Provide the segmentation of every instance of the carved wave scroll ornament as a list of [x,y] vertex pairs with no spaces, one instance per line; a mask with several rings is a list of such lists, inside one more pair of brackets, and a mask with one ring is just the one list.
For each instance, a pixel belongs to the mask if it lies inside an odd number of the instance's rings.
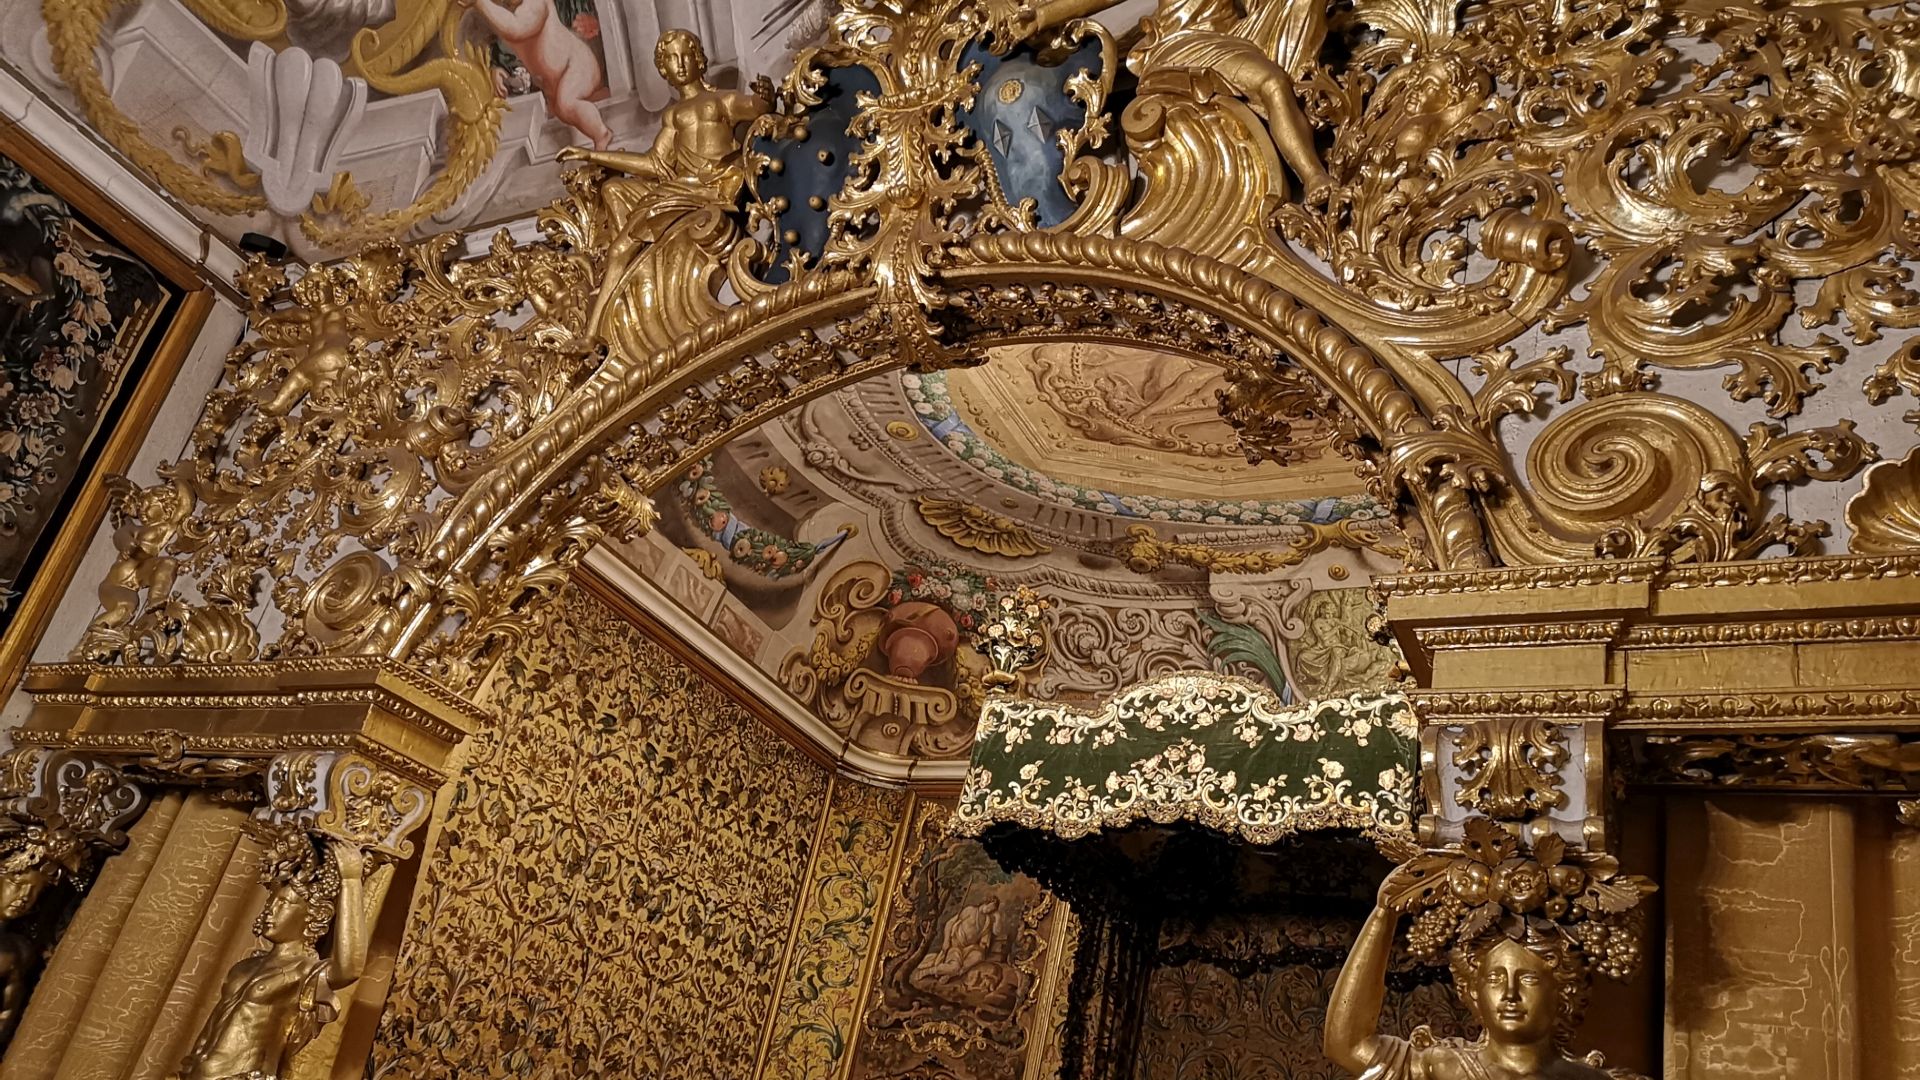
[[991,698],[983,711],[969,771],[953,824],[959,835],[976,836],[1002,823],[1042,830],[1066,839],[1140,823],[1192,822],[1258,844],[1269,844],[1306,830],[1356,829],[1380,836],[1409,833],[1418,754],[1412,710],[1399,694],[1361,694],[1288,708],[1269,691],[1232,676],[1182,672],[1130,688],[1094,710],[1002,697]]
[[[933,0],[909,5],[850,3],[771,94],[690,86],[679,105],[702,137],[636,153],[583,156],[625,175],[577,169],[533,238],[455,262],[455,238],[368,249],[293,280],[259,265],[242,275],[258,330],[233,355],[188,454],[157,487],[120,494],[116,561],[81,655],[120,663],[366,653],[413,660],[462,683],[476,680],[593,542],[650,522],[646,497],[726,440],[809,398],[885,370],[970,363],[998,344],[1064,339],[1172,351],[1229,370],[1228,407],[1249,450],[1285,456],[1289,421],[1311,414],[1401,521],[1411,566],[1463,571],[1649,556],[1685,563],[1816,551],[1825,523],[1789,521],[1774,505],[1781,485],[1848,481],[1878,453],[1852,424],[1792,425],[1837,347],[1816,332],[1837,320],[1857,343],[1920,329],[1906,290],[1919,161],[1920,17],[1890,4],[1788,8],[1666,0],[1569,12],[1552,0],[1365,2],[1326,25],[1306,6],[1256,0],[1239,22],[1218,5],[1165,2],[1128,50],[1082,19],[1098,1]],[[1664,373],[1725,366],[1727,395],[1772,417],[1738,436],[1721,407],[1662,388]],[[356,51],[368,78],[457,78],[451,57],[426,62],[383,31]],[[1032,175],[992,149],[1008,118],[1052,127],[1060,174]],[[82,76],[110,0],[87,0],[54,33],[55,56]],[[1863,387],[1870,405],[1913,392],[1910,342],[1900,340]],[[1522,469],[1502,427],[1544,416]],[[1140,87],[1117,117],[1107,99],[1123,61]],[[698,45],[682,34],[668,51],[697,67]],[[1529,358],[1515,344],[1536,328],[1549,344]]]

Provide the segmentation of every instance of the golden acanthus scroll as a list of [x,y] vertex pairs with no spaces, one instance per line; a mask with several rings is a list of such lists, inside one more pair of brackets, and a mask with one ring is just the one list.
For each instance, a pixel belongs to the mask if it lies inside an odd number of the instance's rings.
[[[1815,550],[1824,527],[1773,512],[1779,485],[1846,481],[1877,455],[1849,424],[1789,430],[1771,419],[1737,435],[1714,407],[1654,389],[1662,370],[1729,362],[1728,394],[1793,418],[1834,350],[1781,337],[1790,316],[1810,326],[1843,314],[1857,339],[1908,329],[1900,305],[1875,301],[1904,250],[1914,148],[1870,117],[1904,113],[1907,16],[1792,15],[1673,2],[1573,16],[1545,0],[1503,0],[1462,19],[1449,4],[1364,4],[1325,27],[1312,6],[1165,3],[1125,57],[1143,88],[1118,118],[1105,112],[1120,50],[1075,2],[1032,9],[1006,0],[852,6],[770,95],[713,90],[691,36],[664,39],[657,60],[681,93],[662,145],[571,174],[571,193],[542,214],[542,239],[455,262],[451,239],[378,247],[292,279],[261,263],[245,275],[260,330],[235,353],[188,455],[152,493],[127,491],[113,588],[83,656],[137,662],[370,654],[409,659],[469,686],[588,546],[649,522],[644,496],[719,442],[808,397],[892,366],[961,363],[996,343],[1051,337],[1150,345],[1227,365],[1235,388],[1225,403],[1254,453],[1286,457],[1286,413],[1307,401],[1407,527],[1411,564],[1454,568],[1654,555],[1696,561]],[[982,65],[1054,44],[1095,57],[1056,91],[1072,108],[1055,141],[1072,213],[1046,227],[970,121]],[[1582,328],[1601,367],[1582,375],[1562,347],[1525,359],[1507,342],[1531,328]],[[1758,173],[1745,189],[1699,188],[1683,165],[1703,154]],[[1717,56],[1673,87],[1651,78],[1672,40]],[[1523,467],[1503,445],[1502,420],[1547,413]],[[808,154],[813,123],[844,125],[846,153]],[[1788,48],[1759,47],[1780,19],[1801,19]],[[809,168],[823,195],[771,193]],[[1736,89],[1763,83],[1782,88],[1764,109]],[[1882,401],[1905,385],[1892,367],[1869,388]],[[1644,183],[1614,180],[1627,157],[1646,163]],[[270,607],[278,639],[255,641],[257,614]],[[1817,283],[1818,303],[1799,304],[1794,282]],[[1695,316],[1719,303],[1740,282],[1725,318]],[[1465,383],[1444,362],[1462,356],[1476,376]]]
[[[1250,452],[1286,461],[1293,418],[1310,412],[1400,522],[1410,568],[1444,572],[1410,588],[1471,593],[1691,581],[1690,564],[1817,551],[1826,524],[1789,519],[1778,496],[1786,485],[1848,482],[1879,455],[1853,424],[1797,420],[1838,357],[1836,319],[1856,344],[1901,337],[1863,385],[1863,409],[1920,392],[1912,357],[1915,232],[1920,16],[1888,2],[1792,8],[1670,0],[1571,6],[1558,0],[1364,0],[1329,22],[1305,3],[1163,0],[1125,50],[1078,0],[851,1],[770,94],[713,89],[690,36],[663,40],[657,60],[681,97],[660,145],[588,159],[524,243],[503,232],[476,258],[456,259],[457,237],[370,246],[337,264],[295,269],[254,262],[239,282],[256,308],[184,456],[153,487],[118,489],[114,563],[73,666],[37,672],[47,745],[104,748],[162,770],[254,769],[270,754],[341,747],[265,741],[232,747],[190,729],[164,754],[59,727],[76,689],[183,672],[267,694],[249,674],[394,665],[471,694],[594,544],[651,527],[650,495],[723,442],[812,397],[885,371],[973,363],[995,345],[1040,340],[1111,342],[1172,352],[1228,369],[1226,411]],[[1604,727],[1712,707],[1709,693],[1648,701],[1583,684],[1536,694],[1424,695],[1422,712],[1456,707],[1459,728],[1545,713],[1601,742]],[[1062,116],[1036,150],[1059,168],[1036,185],[997,155],[980,82],[1017,51],[1058,84],[1027,89]],[[1884,463],[1857,504],[1862,551],[1909,550],[1913,469]],[[60,62],[77,66],[109,3],[96,0],[54,42]],[[1707,404],[1660,380],[1720,365],[1727,401]],[[1478,728],[1455,749],[1477,757],[1538,740]],[[1501,826],[1539,866],[1552,861],[1529,817]],[[156,705],[152,687],[101,708],[131,725]],[[182,712],[228,708],[239,691],[170,696]],[[1123,52],[1139,89],[1116,115],[1108,105]],[[1476,957],[1513,977],[1533,961],[1497,947]],[[1911,577],[1863,559],[1820,574]],[[1737,432],[1724,406],[1750,402],[1767,416]],[[1522,462],[1508,433],[1544,417]],[[1543,809],[1514,793],[1475,814]],[[1523,335],[1575,335],[1587,358]],[[1526,771],[1485,765],[1486,793]],[[1524,648],[1532,626],[1484,628]],[[1601,859],[1597,824],[1572,833]],[[1479,667],[1461,687],[1506,686]],[[1753,707],[1798,709],[1786,689]]]

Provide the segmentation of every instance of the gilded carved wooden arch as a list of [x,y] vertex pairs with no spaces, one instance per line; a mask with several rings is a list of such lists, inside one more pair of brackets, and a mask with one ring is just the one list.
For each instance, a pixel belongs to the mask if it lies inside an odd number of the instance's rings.
[[[1027,232],[977,237],[937,279],[944,301],[936,315],[955,356],[977,356],[997,344],[1040,338],[1145,343],[1226,367],[1237,398],[1230,410],[1250,448],[1286,437],[1287,410],[1338,411],[1350,449],[1378,477],[1377,458],[1409,455],[1404,446],[1454,446],[1366,348],[1275,285],[1215,260],[1145,242]],[[890,335],[876,288],[834,273],[768,292],[700,324],[643,364],[613,357],[559,406],[537,431],[462,494],[440,528],[431,561],[452,577],[479,577],[496,545],[493,536],[526,530],[557,505],[576,511],[584,491],[599,511],[637,524],[647,515],[638,502],[720,445],[817,395],[911,362],[912,353]],[[1445,566],[1487,566],[1487,555],[1468,493],[1440,483],[1401,494],[1416,535],[1435,538]],[[392,655],[407,655],[443,613],[424,608],[387,647]],[[584,542],[584,524],[558,534]],[[1396,502],[1394,489],[1379,483],[1384,502]],[[575,559],[588,544],[575,541],[567,551]]]
[[[1720,49],[1745,79],[1799,87],[1843,69],[1864,100],[1911,96],[1904,80],[1861,80],[1844,19],[1782,56],[1725,27],[1771,20],[1763,11],[1704,19],[1681,2],[1602,34],[1514,0],[1467,19],[1448,3],[1421,10],[1362,4],[1346,24],[1166,25],[1125,55],[1138,84],[1116,96],[1121,49],[1087,1],[934,0],[848,7],[778,86],[725,91],[699,78],[699,44],[682,33],[662,48],[696,74],[677,91],[701,138],[635,152],[570,151],[569,193],[540,216],[541,239],[461,252],[454,237],[374,247],[298,275],[257,264],[240,282],[257,303],[255,334],[236,351],[185,459],[155,488],[121,493],[116,561],[80,655],[121,663],[373,654],[414,660],[464,682],[599,537],[647,525],[647,497],[693,455],[797,401],[891,366],[961,364],[997,336],[1137,334],[1116,298],[1136,294],[1226,330],[1204,353],[1236,373],[1234,413],[1255,449],[1289,407],[1284,356],[1342,407],[1377,494],[1419,526],[1422,556],[1441,570],[1651,555],[1701,562],[1812,550],[1821,529],[1768,513],[1765,487],[1854,477],[1878,452],[1850,423],[1789,429],[1766,419],[1739,435],[1722,408],[1656,384],[1668,375],[1728,364],[1727,395],[1789,418],[1833,360],[1831,340],[1787,334],[1796,283],[1829,275],[1799,321],[1811,328],[1844,312],[1858,341],[1914,322],[1881,284],[1900,277],[1909,142],[1866,131],[1877,171],[1823,153],[1823,127],[1790,117],[1748,155],[1765,171],[1776,144],[1806,149],[1794,167],[1737,199],[1700,193],[1675,167],[1715,132],[1703,102],[1773,120],[1706,82],[1670,93],[1647,82],[1649,48],[1679,34]],[[1520,334],[1577,324],[1594,370],[1577,370],[1567,344],[1522,359]],[[1873,403],[1920,387],[1902,348],[1865,381]],[[1046,290],[1056,311],[991,312],[996,289]],[[1660,161],[1654,187],[1628,184],[1616,144]],[[1517,449],[1501,426],[1545,411],[1545,425]],[[1556,86],[1613,87],[1560,111]],[[1521,27],[1554,31],[1523,56],[1507,46]],[[1818,213],[1789,214],[1780,183],[1796,184]],[[1742,271],[1761,300],[1713,296]],[[1323,45],[1336,33],[1355,51],[1337,64]],[[1232,349],[1254,342],[1270,370]]]

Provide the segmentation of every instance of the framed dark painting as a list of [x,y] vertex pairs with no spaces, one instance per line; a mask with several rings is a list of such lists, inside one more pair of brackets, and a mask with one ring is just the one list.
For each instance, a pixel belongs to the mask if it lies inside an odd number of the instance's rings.
[[13,124],[0,122],[0,696],[11,691],[106,511],[106,475],[127,470],[213,304],[212,293],[186,262]]

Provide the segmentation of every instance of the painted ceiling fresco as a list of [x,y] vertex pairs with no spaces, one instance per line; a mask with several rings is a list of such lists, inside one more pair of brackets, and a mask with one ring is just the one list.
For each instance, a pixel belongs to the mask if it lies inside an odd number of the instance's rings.
[[1091,700],[1161,673],[1196,668],[1238,673],[1298,698],[1343,692],[1380,681],[1395,658],[1364,633],[1370,575],[1398,567],[1400,538],[1343,460],[1310,424],[1299,427],[1298,463],[1249,466],[1216,415],[1193,404],[1212,401],[1213,370],[1180,357],[1083,345],[1036,344],[1000,349],[981,367],[931,375],[891,373],[822,399],[733,443],[689,471],[659,502],[664,520],[654,533],[620,550],[642,573],[856,745],[881,754],[940,759],[966,755],[986,669],[969,645],[970,631],[1002,593],[1024,582],[1056,600],[1051,654],[1028,678],[1030,691],[1060,700]]
[[674,93],[654,65],[654,44],[666,28],[689,28],[703,40],[712,83],[738,88],[786,66],[795,47],[823,36],[829,5],[820,0],[384,0],[152,0],[48,4],[22,1],[0,5],[0,63],[84,125],[101,134],[148,177],[230,240],[249,230],[277,236],[307,259],[342,252],[371,240],[479,226],[524,217],[561,194],[556,152],[569,145],[645,147]]
[[[822,41],[837,0],[133,0],[15,1],[0,5],[0,65],[119,152],[140,173],[229,241],[249,231],[275,236],[306,260],[340,255],[372,241],[522,220],[563,193],[558,152],[567,145],[638,150],[650,144],[675,93],[655,64],[654,45],[668,29],[690,29],[703,43],[710,83],[735,90],[784,75],[799,48]],[[1100,16],[1118,29],[1133,25],[1152,0],[1127,0]]]

